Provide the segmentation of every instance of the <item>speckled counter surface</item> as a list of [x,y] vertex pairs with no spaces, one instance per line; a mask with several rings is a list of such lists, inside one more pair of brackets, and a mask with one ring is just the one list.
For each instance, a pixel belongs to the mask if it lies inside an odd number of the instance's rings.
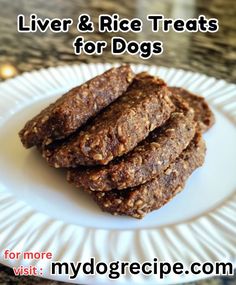
[[[25,0],[0,0],[0,67],[9,64],[15,68],[17,74],[27,71],[53,66],[94,62],[145,63],[180,68],[202,73],[236,83],[236,9],[235,0],[190,0],[186,1],[182,0],[150,0],[146,1],[142,0],[101,1],[97,0],[52,0],[48,1],[42,0],[29,1]],[[55,34],[51,32],[41,33],[18,34],[16,27],[16,18],[18,14],[28,15],[35,12],[39,17],[62,18],[71,17],[76,23],[79,13],[89,13],[96,24],[99,14],[104,13],[112,14],[117,12],[122,17],[132,18],[137,17],[145,20],[147,14],[154,13],[161,13],[170,18],[190,18],[203,14],[207,17],[214,17],[219,20],[220,30],[216,33],[211,34],[205,33],[185,33],[178,34],[173,32],[152,34],[150,27],[144,26],[142,33],[113,34],[103,33],[84,34],[85,39],[98,40],[110,40],[113,35],[121,36],[128,40],[142,41],[147,40],[162,40],[164,45],[164,51],[162,55],[154,56],[147,60],[143,60],[136,56],[131,56],[126,53],[120,56],[112,56],[109,50],[105,51],[102,56],[88,56],[84,54],[78,56],[74,55],[72,45],[74,38],[79,35],[75,24],[68,33]],[[0,265],[0,284],[57,284],[57,282],[49,281],[32,277],[14,277],[10,269]],[[205,281],[196,282],[195,284],[215,284],[236,284],[235,277],[229,278],[215,278]],[[0,81],[4,80],[4,76],[0,77]]]
[[[158,0],[135,0],[129,1],[73,0],[68,1],[58,0],[52,0],[48,1],[42,0],[29,1],[25,0],[0,0],[0,65],[8,62],[14,65],[19,73],[45,67],[86,62],[129,62],[153,64],[186,69],[203,73],[232,82],[236,82],[236,9],[235,0],[212,0],[208,1],[202,0]],[[19,34],[16,29],[16,18],[19,13],[26,15],[36,13],[39,17],[60,18],[71,17],[76,24],[78,15],[82,13],[89,13],[96,24],[99,14],[104,13],[112,14],[117,12],[122,17],[130,18],[135,17],[145,19],[147,14],[154,13],[162,13],[166,17],[179,18],[189,18],[203,14],[207,17],[215,17],[219,20],[220,28],[217,33],[176,33],[172,32],[166,33],[152,33],[150,27],[146,25],[141,33],[111,34],[106,33],[102,34],[96,32],[92,34],[84,34],[85,39],[100,40],[109,40],[113,35],[122,36],[128,40],[162,40],[164,45],[164,51],[162,55],[154,56],[147,60],[142,60],[137,56],[131,56],[126,53],[120,56],[112,56],[108,49],[102,56],[88,56],[84,54],[77,56],[73,54],[72,44],[75,37],[79,35],[75,24],[68,33],[53,33],[49,31],[45,33],[29,33]]]

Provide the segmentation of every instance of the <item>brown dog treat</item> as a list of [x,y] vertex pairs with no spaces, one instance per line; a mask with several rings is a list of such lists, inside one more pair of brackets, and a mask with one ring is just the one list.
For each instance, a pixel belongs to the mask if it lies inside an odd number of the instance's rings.
[[150,180],[159,174],[168,167],[171,162],[174,161],[187,146],[194,136],[196,123],[193,120],[194,113],[190,110],[185,115],[181,112],[174,112],[164,126],[153,131],[146,140],[142,142],[132,151],[117,161],[113,161],[106,166],[83,170],[77,169],[72,169],[68,171],[67,179],[77,187],[87,189],[94,191],[107,191],[113,189],[123,189],[136,186]]
[[174,87],[169,87],[169,89],[173,95],[174,96],[176,95],[182,97],[188,103],[190,107],[194,109],[195,115],[195,121],[198,122],[198,128],[203,132],[207,131],[210,127],[211,128],[215,121],[215,117],[208,104],[203,97],[193,94],[190,92],[182,88]]
[[146,73],[142,73],[137,75],[126,93],[109,106],[98,116],[80,132],[72,138],[61,145],[56,147],[51,151],[43,150],[43,155],[48,161],[51,166],[58,167],[75,167],[79,165],[97,165],[95,164],[105,165],[114,158],[123,155],[131,150],[141,141],[147,137],[150,131],[163,124],[169,117],[174,108],[173,104],[169,97],[169,91],[165,84],[161,79],[151,76]]
[[129,65],[125,65],[118,68],[113,68],[81,85],[72,89],[42,111],[32,119],[26,123],[25,127],[19,133],[23,145],[27,148],[40,144],[50,144],[53,140],[66,137],[81,126],[91,117],[97,114],[102,109],[107,106],[125,92],[132,81],[134,75]]
[[125,215],[141,219],[148,213],[161,207],[171,200],[176,194],[183,190],[186,181],[193,171],[203,164],[205,155],[205,144],[200,133],[198,133],[186,149],[181,154],[162,174],[150,181],[142,185],[122,191],[113,190],[108,192],[99,192],[89,191],[92,197],[103,211],[108,212],[114,215]]

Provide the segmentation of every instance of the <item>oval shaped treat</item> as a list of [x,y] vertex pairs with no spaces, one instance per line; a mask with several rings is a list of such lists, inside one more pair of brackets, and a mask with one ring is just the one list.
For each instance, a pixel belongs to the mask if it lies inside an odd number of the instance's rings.
[[169,89],[173,95],[174,96],[176,95],[181,97],[188,103],[190,107],[194,109],[195,114],[195,118],[194,118],[198,125],[199,130],[203,131],[201,132],[206,132],[207,130],[211,128],[215,121],[215,119],[214,115],[205,99],[202,97],[194,94],[182,88],[176,87],[169,87]]
[[51,166],[58,167],[75,167],[79,165],[97,165],[95,164],[105,165],[114,158],[121,156],[131,150],[141,141],[147,137],[150,131],[163,124],[169,117],[174,108],[173,104],[169,97],[169,91],[165,84],[161,79],[151,76],[146,73],[141,73],[135,77],[134,81],[128,89],[126,93],[110,105],[80,132],[67,141],[58,146],[51,151],[47,150],[43,151],[43,155],[48,161]]
[[124,191],[113,190],[108,192],[98,192],[90,191],[90,194],[101,209],[114,215],[125,215],[141,219],[148,213],[161,207],[171,200],[178,193],[183,190],[186,181],[193,171],[203,164],[205,156],[205,144],[200,133],[197,133],[189,145],[169,167],[157,177],[146,183],[136,187],[127,189]]
[[91,117],[97,114],[102,109],[107,106],[125,92],[127,88],[133,80],[134,75],[129,65],[125,65],[117,68],[113,68],[81,85],[72,89],[42,111],[32,119],[26,123],[25,127],[19,133],[23,145],[27,148],[40,144],[49,144],[54,140],[66,137],[72,133],[85,123]]
[[168,167],[171,162],[174,161],[187,146],[192,139],[195,133],[195,127],[196,123],[192,120],[194,115],[192,110],[189,110],[186,114],[179,112],[172,113],[170,118],[165,125],[160,128],[153,131],[146,140],[142,142],[132,151],[117,161],[113,161],[107,166],[97,168],[82,170],[76,169],[72,169],[68,171],[67,179],[77,187],[87,189],[94,191],[108,191],[112,189],[123,189],[136,186],[146,182],[150,180],[159,174]]

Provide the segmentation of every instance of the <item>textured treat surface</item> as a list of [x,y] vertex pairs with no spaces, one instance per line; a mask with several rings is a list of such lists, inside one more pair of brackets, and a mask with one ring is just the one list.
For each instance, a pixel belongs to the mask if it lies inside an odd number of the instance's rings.
[[107,191],[113,189],[122,189],[135,186],[144,183],[156,176],[169,166],[170,163],[177,158],[180,154],[187,146],[194,136],[195,132],[195,123],[193,120],[194,113],[190,110],[185,114],[178,112],[173,112],[167,122],[161,127],[156,129],[149,135],[147,139],[141,142],[137,147],[117,161],[113,161],[106,166],[97,168],[84,170],[74,169],[69,170],[67,177],[68,181],[74,183],[76,187],[81,187],[95,191]]
[[211,128],[215,121],[215,119],[214,115],[205,99],[203,97],[193,94],[190,92],[182,88],[176,87],[169,87],[169,89],[174,97],[176,96],[176,95],[181,97],[188,103],[190,107],[194,109],[195,115],[195,120],[198,124],[198,128],[203,132],[205,132],[209,129]]
[[173,163],[162,173],[157,177],[146,183],[136,187],[127,189],[123,191],[114,190],[106,192],[100,192],[90,191],[90,194],[102,210],[110,213],[114,215],[127,215],[136,218],[143,218],[146,214],[163,206],[182,190],[187,179],[195,169],[199,167],[203,164],[205,155],[205,144],[200,133],[197,133],[189,145]]
[[26,123],[25,127],[19,133],[23,145],[27,148],[40,144],[49,144],[54,140],[63,138],[74,132],[78,128],[84,124],[91,117],[95,115],[105,107],[107,106],[125,92],[132,81],[134,75],[129,65],[125,65],[117,68],[113,68],[81,85],[72,89],[42,111],[32,119]]
[[165,83],[159,78],[151,76],[146,73],[141,73],[136,76],[126,93],[111,104],[98,116],[93,120],[80,132],[64,143],[49,150],[47,148],[43,151],[43,155],[47,160],[51,166],[58,167],[75,167],[79,165],[95,165],[99,164],[104,165],[115,158],[123,155],[131,150],[141,141],[147,137],[149,133],[157,127],[163,124],[169,117],[174,108],[173,104],[169,97],[169,91]]

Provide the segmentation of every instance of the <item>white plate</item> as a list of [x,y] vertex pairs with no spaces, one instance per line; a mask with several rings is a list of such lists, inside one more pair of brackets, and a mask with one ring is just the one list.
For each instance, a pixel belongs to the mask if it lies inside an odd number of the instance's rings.
[[[182,86],[205,97],[213,109],[216,117],[216,124],[205,136],[208,148],[205,164],[192,175],[183,192],[161,209],[148,215],[142,220],[114,216],[102,212],[86,194],[79,192],[66,182],[63,171],[51,169],[34,149],[25,150],[21,144],[17,133],[29,118],[69,89],[100,73],[109,68],[110,64],[85,64],[46,69],[25,74],[0,84],[0,243],[0,252],[7,248],[16,251],[52,251],[54,260],[69,261],[88,261],[92,255],[98,261],[110,262],[116,260],[142,261],[151,260],[155,257],[169,262],[180,261],[187,265],[194,261],[206,261],[229,260],[235,263],[236,257],[235,225],[236,209],[236,143],[236,86],[201,74],[155,66],[133,65],[135,72],[146,70],[165,79],[169,85]],[[50,261],[4,260],[1,254],[0,262],[10,266],[34,264],[44,269],[42,276],[52,278],[48,272]],[[126,284],[132,282],[150,284],[158,281],[155,276],[150,277],[138,275],[136,276],[124,276],[118,280]],[[199,279],[205,276],[189,275],[178,276],[170,275],[158,283],[169,284]],[[110,282],[105,277],[97,275],[90,278],[80,275],[75,281],[79,283],[102,284]],[[57,280],[68,281],[68,276],[55,276]]]

